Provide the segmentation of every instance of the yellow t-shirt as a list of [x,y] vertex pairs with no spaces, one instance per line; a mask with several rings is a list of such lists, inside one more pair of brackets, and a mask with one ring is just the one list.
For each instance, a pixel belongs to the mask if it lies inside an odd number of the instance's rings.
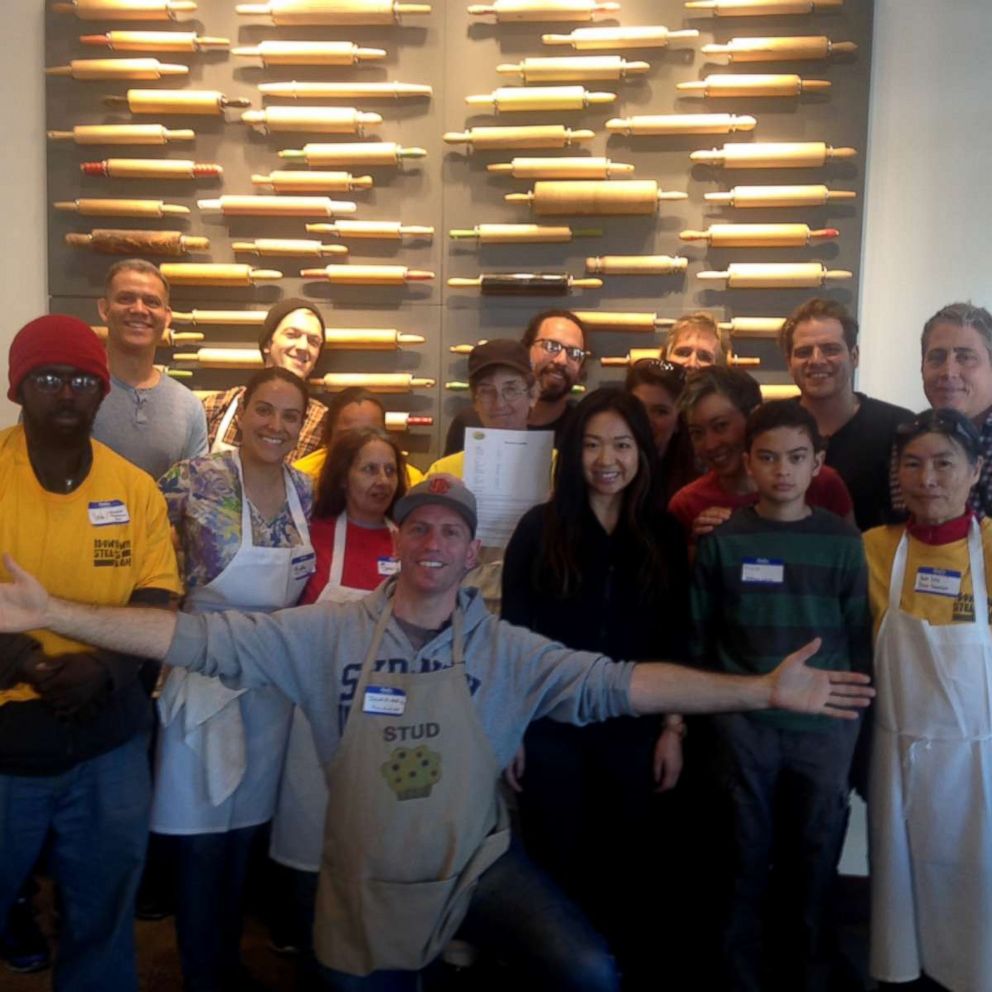
[[[53,594],[62,598],[100,605],[126,605],[135,590],[147,588],[163,589],[178,594],[182,592],[163,498],[151,477],[97,441],[92,441],[93,462],[86,480],[71,494],[48,493],[39,483],[29,460],[22,426],[0,431],[0,547],[31,573]],[[84,645],[46,630],[28,631],[50,655],[85,649]],[[24,685],[0,692],[0,703],[23,697]],[[0,579],[10,582],[10,575],[0,562]]]
[[[908,544],[906,567],[899,608],[915,617],[926,620],[934,626],[974,621],[974,607],[967,538],[942,545],[928,545],[910,536]],[[889,582],[896,549],[904,530],[903,525],[889,525],[871,529],[863,536],[869,573],[869,597],[875,635],[888,606]],[[961,573],[960,589],[955,596],[916,591],[918,569],[922,567],[947,570]],[[987,583],[992,583],[992,520],[987,518],[980,522]],[[992,620],[992,600],[985,604]]]
[[[444,473],[453,475],[460,479],[464,479],[464,466],[465,454],[463,450],[439,459],[430,465],[427,471],[426,476]],[[553,478],[557,457],[557,450],[553,448],[551,462],[551,480]]]
[[[310,476],[313,481],[316,497],[316,488],[320,473],[326,461],[327,449],[322,447],[293,463],[293,467]],[[423,480],[425,474],[407,461],[406,467],[407,481],[407,489]]]

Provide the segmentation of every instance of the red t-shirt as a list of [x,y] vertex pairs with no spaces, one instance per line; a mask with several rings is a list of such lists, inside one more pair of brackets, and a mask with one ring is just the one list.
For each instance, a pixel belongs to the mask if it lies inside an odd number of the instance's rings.
[[[711,470],[674,494],[668,506],[669,511],[680,521],[687,533],[691,533],[692,523],[704,509],[715,506],[733,509],[753,505],[758,501],[758,492],[738,493],[728,493],[720,487],[716,473]],[[812,480],[806,495],[808,505],[825,509],[845,518],[853,509],[851,497],[841,476],[829,466],[823,466]]]
[[[374,590],[395,568],[393,537],[388,527],[374,528],[362,526],[349,520],[346,527],[345,556],[342,574],[342,585],[352,588]],[[316,569],[308,581],[300,600],[301,605],[315,602],[328,582],[333,555],[334,535],[336,518],[314,519],[310,525],[310,537],[316,556]]]

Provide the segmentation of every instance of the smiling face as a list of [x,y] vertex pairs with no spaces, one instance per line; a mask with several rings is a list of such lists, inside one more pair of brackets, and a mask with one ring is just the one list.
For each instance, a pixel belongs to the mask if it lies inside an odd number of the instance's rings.
[[992,360],[985,342],[981,335],[970,325],[959,326],[941,321],[934,326],[926,340],[922,365],[923,388],[928,400],[935,409],[954,408],[973,420],[992,405]]
[[805,399],[822,400],[849,395],[852,389],[854,371],[857,366],[858,352],[857,347],[850,349],[845,341],[842,324],[836,318],[821,317],[807,320],[796,325],[793,335],[791,353],[789,357],[789,371]]
[[319,357],[323,342],[323,333],[320,322],[315,314],[307,309],[301,308],[290,313],[279,323],[268,344],[263,349],[266,365],[284,368],[304,379],[310,375]]
[[[25,428],[30,437],[55,446],[74,447],[88,437],[103,396],[100,380],[95,376],[66,364],[46,364],[32,369],[22,381],[19,394]],[[51,383],[62,380],[55,390],[51,390],[44,377],[49,374],[54,377]],[[74,376],[82,377],[76,384],[82,388],[74,389],[68,380]]]
[[721,352],[721,346],[718,338],[712,331],[690,327],[671,339],[666,348],[665,357],[671,363],[694,369],[715,365]]
[[971,465],[963,448],[945,434],[929,433],[908,441],[900,456],[898,466],[898,478],[906,505],[915,520],[920,523],[934,525],[959,517],[964,513],[970,492],[980,476],[981,462]]
[[305,412],[305,402],[300,390],[287,382],[278,379],[266,381],[256,388],[240,413],[239,419],[242,438],[242,458],[270,464],[281,462],[297,443]]
[[435,596],[454,592],[466,574],[477,562],[479,542],[473,539],[466,521],[458,512],[440,504],[428,504],[416,508],[403,520],[396,537],[397,555],[401,563],[400,582],[417,594]]
[[532,403],[532,391],[525,378],[518,372],[507,367],[497,367],[481,375],[471,383],[473,405],[483,427],[496,429],[525,430]]
[[647,414],[655,446],[660,457],[664,454],[678,427],[678,412],[676,400],[663,386],[651,383],[641,383],[631,388],[631,392],[643,405]]
[[123,268],[115,274],[105,296],[97,302],[98,312],[108,328],[108,342],[111,347],[127,351],[145,351],[154,350],[171,318],[167,292],[161,279],[152,273]]
[[[541,322],[529,351],[529,359],[537,381],[540,401],[555,402],[566,397],[579,380],[584,362],[571,357],[565,349],[585,349],[585,343],[581,328],[568,318],[557,316],[547,318]],[[556,342],[564,347],[556,354],[551,354],[541,342]]]
[[687,428],[696,456],[720,478],[729,480],[739,477],[743,470],[742,456],[744,452],[746,417],[728,398],[719,393],[710,393],[698,401],[686,414]]
[[791,515],[800,510],[805,511],[805,494],[812,480],[822,466],[824,455],[815,453],[812,441],[807,431],[797,427],[783,426],[762,432],[753,438],[750,450],[743,457],[748,473],[754,481],[759,497],[759,512],[764,508],[772,510],[776,516]]
[[639,451],[632,431],[626,420],[613,410],[605,410],[589,418],[582,439],[582,461],[583,475],[591,497],[618,497],[636,477],[639,469]]
[[349,468],[346,485],[346,511],[350,519],[363,524],[381,524],[397,489],[398,479],[396,457],[393,448],[386,442],[373,439],[362,446]]

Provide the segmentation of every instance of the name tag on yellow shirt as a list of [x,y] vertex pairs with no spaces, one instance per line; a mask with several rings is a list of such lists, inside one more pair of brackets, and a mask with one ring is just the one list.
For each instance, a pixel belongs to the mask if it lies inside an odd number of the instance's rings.
[[962,578],[962,572],[929,567],[920,567],[917,571],[914,588],[916,592],[931,594],[956,598],[960,593]]
[[88,516],[91,524],[98,527],[103,526],[125,524],[131,520],[125,503],[121,500],[105,500],[88,502]]

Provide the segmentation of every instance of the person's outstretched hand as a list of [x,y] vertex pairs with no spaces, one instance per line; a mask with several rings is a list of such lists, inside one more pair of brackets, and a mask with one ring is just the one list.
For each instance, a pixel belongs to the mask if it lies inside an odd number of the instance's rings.
[[845,719],[856,719],[859,710],[868,706],[876,692],[869,686],[870,678],[861,672],[829,671],[809,667],[805,662],[820,649],[822,641],[816,638],[785,658],[776,669],[766,676],[771,682],[770,706],[801,713],[824,715]]

